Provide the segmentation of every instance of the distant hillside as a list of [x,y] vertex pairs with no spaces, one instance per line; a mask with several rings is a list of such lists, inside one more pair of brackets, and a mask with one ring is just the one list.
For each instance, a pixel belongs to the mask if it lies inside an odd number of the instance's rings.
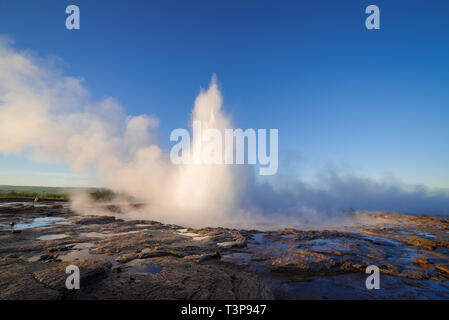
[[34,199],[36,196],[43,200],[63,200],[68,201],[67,189],[51,187],[45,187],[23,186],[18,186],[0,185],[0,199],[10,198],[13,199]]
[[114,194],[110,191],[105,189],[95,188],[68,188],[56,187],[34,186],[20,186],[0,185],[0,199],[25,199],[23,200],[33,199],[37,196],[41,200],[52,200],[69,201],[69,193],[72,191],[86,191],[90,193],[91,197],[95,200],[108,200],[114,197]]

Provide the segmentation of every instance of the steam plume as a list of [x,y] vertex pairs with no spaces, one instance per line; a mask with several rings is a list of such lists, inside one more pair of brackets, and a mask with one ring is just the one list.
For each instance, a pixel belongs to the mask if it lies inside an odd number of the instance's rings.
[[[159,148],[154,133],[160,121],[152,115],[126,116],[123,107],[111,97],[95,103],[80,78],[68,77],[31,54],[14,49],[8,40],[0,39],[0,154],[25,154],[40,161],[67,163],[75,171],[95,170],[99,184],[115,191],[126,193],[149,204],[144,210],[129,209],[129,214],[138,217],[188,225],[254,226],[258,222],[269,224],[297,225],[303,223],[319,223],[326,221],[341,220],[340,211],[334,208],[354,207],[351,203],[354,199],[358,209],[387,209],[424,210],[434,209],[440,213],[447,213],[449,198],[446,191],[431,192],[424,188],[416,188],[406,192],[401,186],[386,186],[373,180],[351,177],[342,178],[337,172],[327,182],[328,190],[314,189],[299,181],[290,178],[288,185],[293,186],[284,190],[275,190],[271,185],[257,182],[251,168],[231,165],[188,165],[174,166],[169,159],[169,151]],[[222,97],[214,77],[209,88],[201,91],[195,101],[191,120],[200,120],[205,128],[209,127],[221,130],[232,127],[232,120],[222,112]],[[193,142],[193,157],[197,151]]]

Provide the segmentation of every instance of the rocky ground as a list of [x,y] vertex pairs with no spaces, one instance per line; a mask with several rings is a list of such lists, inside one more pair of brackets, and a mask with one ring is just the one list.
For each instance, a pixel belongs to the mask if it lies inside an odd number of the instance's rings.
[[[355,213],[353,225],[327,230],[309,230],[287,229],[265,232],[219,228],[189,229],[174,225],[166,225],[153,221],[128,221],[109,216],[79,216],[71,211],[67,203],[49,202],[38,203],[2,202],[0,206],[0,299],[449,299],[449,219],[424,216],[412,216],[388,213]],[[65,272],[67,265],[77,265],[81,271],[80,290],[68,290],[65,285],[68,276]],[[365,286],[367,265],[377,265],[381,272],[379,290],[368,290]]]

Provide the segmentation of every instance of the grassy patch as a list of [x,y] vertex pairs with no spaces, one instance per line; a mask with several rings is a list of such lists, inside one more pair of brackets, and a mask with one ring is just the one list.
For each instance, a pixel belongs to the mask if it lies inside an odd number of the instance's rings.
[[63,193],[58,193],[38,192],[34,191],[30,192],[19,191],[13,190],[9,190],[11,191],[0,191],[0,199],[9,199],[7,198],[16,199],[33,200],[37,197],[41,200],[51,200],[68,201],[69,199],[68,195]]
[[34,200],[37,196],[39,200],[60,201],[70,201],[70,194],[73,194],[77,192],[87,192],[92,200],[97,202],[105,202],[113,200],[118,195],[110,190],[102,188],[88,188],[84,189],[80,188],[66,188],[44,187],[13,186],[0,186],[0,199],[13,199]]

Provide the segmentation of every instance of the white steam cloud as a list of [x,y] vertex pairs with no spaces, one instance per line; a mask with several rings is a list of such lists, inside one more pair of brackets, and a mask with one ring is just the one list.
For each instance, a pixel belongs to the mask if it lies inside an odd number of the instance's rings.
[[[229,219],[230,212],[235,212],[234,199],[237,191],[234,173],[230,166],[218,165],[189,165],[175,166],[169,161],[167,149],[162,151],[149,131],[158,126],[158,119],[149,116],[125,117],[121,106],[111,98],[92,104],[87,90],[82,86],[81,79],[66,77],[54,70],[42,66],[37,59],[30,54],[16,51],[3,39],[0,43],[0,153],[27,153],[43,161],[67,162],[73,170],[80,171],[94,168],[98,174],[99,184],[117,191],[122,191],[148,203],[148,217],[173,222],[195,224],[225,224]],[[200,93],[196,100],[191,120],[201,120],[204,126],[220,129],[230,128],[231,122],[221,111],[222,98],[214,78],[208,90]]]
[[[344,189],[335,178],[329,188],[336,186],[335,190],[320,191],[309,188],[298,181],[289,184],[294,186],[296,190],[276,191],[269,185],[257,183],[251,168],[231,165],[173,165],[169,159],[169,151],[161,149],[152,133],[158,126],[159,120],[152,116],[142,115],[133,117],[125,115],[122,107],[111,97],[98,102],[93,102],[81,79],[66,76],[31,54],[14,49],[8,40],[0,39],[0,153],[25,154],[40,161],[68,163],[74,171],[95,170],[99,184],[118,192],[124,192],[149,204],[145,209],[129,209],[129,214],[138,217],[194,226],[214,225],[247,227],[256,225],[256,222],[297,225],[304,222],[317,223],[332,221],[332,217],[339,218],[332,203],[334,191]],[[208,89],[201,91],[195,102],[191,120],[200,120],[204,128],[211,127],[221,130],[232,127],[231,119],[221,111],[222,97],[214,78]],[[449,197],[438,195],[438,206],[449,208]],[[404,199],[404,194],[416,198],[416,194],[394,189]],[[417,195],[428,200],[427,193]],[[345,204],[338,197],[336,205]],[[376,202],[376,197],[369,200]],[[356,190],[364,190],[358,186]],[[346,184],[346,191],[350,192]]]

